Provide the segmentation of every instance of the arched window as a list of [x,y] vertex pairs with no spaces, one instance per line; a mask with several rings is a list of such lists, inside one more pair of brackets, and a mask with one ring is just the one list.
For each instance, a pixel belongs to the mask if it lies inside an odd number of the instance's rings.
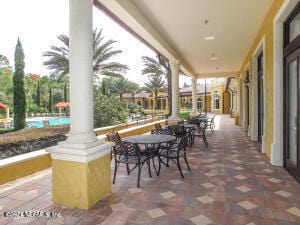
[[220,96],[217,90],[214,92],[213,99],[213,105],[214,109],[219,109],[220,107]]
[[204,98],[201,97],[197,98],[197,108],[198,110],[202,110],[203,108],[203,99]]

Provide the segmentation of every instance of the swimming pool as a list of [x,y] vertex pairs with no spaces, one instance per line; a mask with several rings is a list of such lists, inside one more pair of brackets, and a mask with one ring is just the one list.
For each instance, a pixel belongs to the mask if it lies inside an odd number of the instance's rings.
[[70,118],[49,118],[48,120],[40,121],[30,121],[26,122],[28,127],[40,128],[45,127],[45,124],[44,123],[48,121],[49,126],[53,126],[66,125],[70,124]]

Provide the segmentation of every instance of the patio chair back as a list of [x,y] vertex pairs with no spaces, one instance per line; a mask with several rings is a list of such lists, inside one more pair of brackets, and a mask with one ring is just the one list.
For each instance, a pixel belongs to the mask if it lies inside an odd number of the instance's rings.
[[173,134],[176,138],[177,143],[179,143],[182,137],[187,136],[187,133],[185,129],[184,130],[184,126],[180,125],[171,125],[173,126],[169,126],[169,129],[172,136]]
[[160,135],[158,134],[167,135],[171,135],[171,131],[168,129],[161,128],[159,129],[151,130],[151,134]]
[[114,143],[119,144],[121,141],[121,139],[118,132],[113,132],[106,134],[108,141],[112,142],[116,142]]

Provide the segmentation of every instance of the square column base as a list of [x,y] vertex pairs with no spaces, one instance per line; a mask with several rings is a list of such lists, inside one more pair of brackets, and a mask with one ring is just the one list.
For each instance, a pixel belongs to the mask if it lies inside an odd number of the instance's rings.
[[78,162],[54,159],[53,158],[52,165],[52,199],[55,204],[61,204],[70,207],[74,207],[84,209],[89,209],[94,206],[97,202],[110,193],[111,193],[111,179],[110,154],[107,154],[89,162]]
[[167,124],[170,125],[176,125],[184,120],[178,117],[172,117],[172,116],[167,119]]

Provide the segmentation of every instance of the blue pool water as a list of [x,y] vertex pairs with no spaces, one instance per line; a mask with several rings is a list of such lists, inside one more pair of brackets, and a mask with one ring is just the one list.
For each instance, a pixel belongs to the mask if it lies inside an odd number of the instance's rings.
[[[49,126],[54,126],[65,125],[70,124],[70,118],[51,118],[48,120]],[[40,128],[44,127],[44,122],[42,121],[34,121],[30,122],[27,122],[27,126],[29,127]]]

